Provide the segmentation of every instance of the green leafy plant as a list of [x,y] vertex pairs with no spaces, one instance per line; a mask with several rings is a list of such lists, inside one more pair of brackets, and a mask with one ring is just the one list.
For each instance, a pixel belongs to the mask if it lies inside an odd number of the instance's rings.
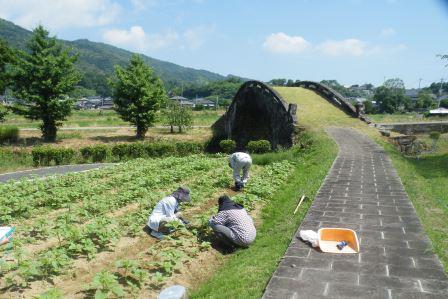
[[116,276],[108,271],[103,270],[95,275],[92,282],[89,286],[89,288],[95,291],[94,295],[96,299],[109,298],[111,295],[119,297],[124,297],[125,294],[123,289],[120,285]]
[[[19,131],[18,127],[14,126],[12,126],[0,125],[0,144],[17,142],[17,141],[19,137]],[[2,104],[1,106],[0,104],[0,110],[1,108]]]
[[247,149],[250,153],[259,154],[266,153],[270,151],[271,151],[271,145],[269,141],[267,140],[259,140],[257,141],[250,141],[247,145],[246,147]]
[[135,260],[120,260],[115,263],[121,278],[128,286],[141,288],[146,280],[149,278],[148,272],[144,270],[139,267],[139,263]]
[[236,143],[234,140],[228,139],[224,139],[226,140],[221,140],[219,143],[219,147],[221,148],[222,152],[229,154],[233,152],[236,148]]
[[62,299],[64,298],[63,293],[60,289],[54,288],[52,288],[37,296],[37,299]]

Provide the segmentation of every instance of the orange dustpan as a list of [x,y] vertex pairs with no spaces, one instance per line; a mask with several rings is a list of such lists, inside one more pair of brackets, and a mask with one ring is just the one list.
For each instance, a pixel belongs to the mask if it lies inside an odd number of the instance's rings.
[[[318,238],[319,246],[322,252],[335,253],[359,253],[359,244],[356,232],[350,229],[340,228],[322,228],[318,230]],[[336,245],[342,241],[348,242],[340,251]]]

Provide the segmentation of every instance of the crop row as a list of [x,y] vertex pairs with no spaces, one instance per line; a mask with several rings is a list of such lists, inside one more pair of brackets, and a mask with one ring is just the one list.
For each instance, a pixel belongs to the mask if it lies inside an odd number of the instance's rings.
[[[191,186],[193,193],[193,202],[199,203],[221,189],[229,186],[230,176],[224,159],[212,159],[202,156],[177,158],[134,161],[109,169],[73,176],[82,178],[75,187],[69,178],[58,178],[51,182],[38,182],[43,185],[39,190],[45,190],[50,185],[54,188],[81,190],[90,197],[87,202],[81,201],[77,208],[83,212],[70,209],[58,217],[47,234],[59,237],[58,246],[40,253],[35,258],[29,258],[17,248],[14,260],[0,266],[0,275],[5,278],[6,285],[21,288],[27,286],[32,281],[61,274],[71,265],[73,259],[83,255],[91,259],[99,251],[112,248],[114,241],[124,235],[133,236],[141,234],[141,228],[156,201],[167,190],[189,178],[195,178]],[[286,162],[270,165],[255,172],[260,174],[252,177],[244,193],[236,197],[243,202],[249,207],[256,201],[269,199],[272,194],[289,175],[292,165]],[[154,283],[159,282],[171,275],[185,259],[180,255],[167,253],[160,256],[153,256],[148,259],[153,261],[150,265],[146,262],[138,266],[133,262],[132,277],[143,271],[149,275],[143,281]],[[170,247],[169,240],[157,243],[158,246],[166,246],[167,252],[176,252],[183,243],[189,243],[187,257],[192,258],[198,251],[207,247],[207,242],[201,241],[197,234],[203,234],[204,220],[193,233],[187,234],[174,242],[175,246]],[[105,212],[139,201],[139,209],[114,219],[104,217]],[[114,188],[114,192],[97,193],[97,181],[108,184],[113,181],[117,183],[124,181],[129,183]],[[83,213],[94,220],[80,228],[79,218]],[[121,277],[120,281],[132,281],[137,284],[131,286],[126,283],[125,287],[129,292],[141,285],[131,278],[125,280]],[[203,211],[196,216],[203,219],[208,218],[210,211]],[[179,177],[174,173],[169,175],[170,179],[162,174],[172,172],[185,174]],[[113,276],[119,275],[124,269],[119,268]],[[10,186],[15,193],[17,184]],[[96,206],[93,211],[89,203]],[[101,272],[99,276],[109,274]],[[149,182],[146,177],[153,177]],[[5,274],[13,270],[12,274]]]

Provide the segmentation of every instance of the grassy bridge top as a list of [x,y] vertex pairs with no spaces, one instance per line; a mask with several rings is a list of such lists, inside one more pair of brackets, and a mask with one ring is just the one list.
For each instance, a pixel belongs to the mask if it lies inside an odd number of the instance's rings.
[[366,132],[368,131],[375,132],[375,130],[370,129],[365,123],[356,118],[350,116],[324,99],[313,91],[299,87],[276,87],[275,89],[283,98],[286,102],[297,104],[297,116],[299,125],[301,125],[312,131],[319,130],[332,126],[340,126],[356,128]]

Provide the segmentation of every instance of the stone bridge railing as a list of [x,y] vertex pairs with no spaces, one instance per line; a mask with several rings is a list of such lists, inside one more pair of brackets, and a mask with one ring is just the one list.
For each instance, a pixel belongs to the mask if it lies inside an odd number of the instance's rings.
[[363,112],[360,106],[355,108],[354,106],[339,93],[331,88],[323,84],[317,82],[309,81],[301,81],[297,83],[296,82],[296,86],[301,87],[312,90],[348,114],[354,117],[358,117],[362,116]]

